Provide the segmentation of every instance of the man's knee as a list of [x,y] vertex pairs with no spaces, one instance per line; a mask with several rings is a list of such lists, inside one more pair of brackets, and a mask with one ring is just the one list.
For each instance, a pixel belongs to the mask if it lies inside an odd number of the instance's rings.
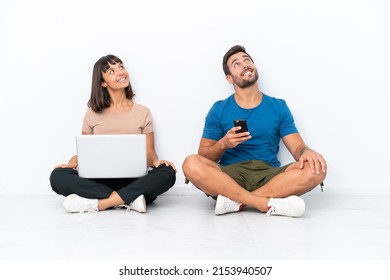
[[304,170],[304,177],[305,185],[312,188],[312,189],[319,185],[322,181],[323,182],[326,176],[326,173],[323,173],[321,170],[320,174],[314,173],[312,171],[309,167],[305,167]]
[[192,173],[196,170],[199,165],[200,161],[199,159],[199,155],[193,154],[188,156],[187,156],[183,162],[182,167],[184,174],[188,174]]

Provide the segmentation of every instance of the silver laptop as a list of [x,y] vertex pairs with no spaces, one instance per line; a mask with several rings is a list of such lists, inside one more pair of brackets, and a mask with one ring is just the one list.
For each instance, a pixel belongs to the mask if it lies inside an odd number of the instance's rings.
[[80,135],[76,136],[76,144],[78,160],[78,171],[80,177],[89,178],[136,178],[141,177],[147,174],[147,163],[146,140],[146,135],[140,134],[122,134],[120,135]]

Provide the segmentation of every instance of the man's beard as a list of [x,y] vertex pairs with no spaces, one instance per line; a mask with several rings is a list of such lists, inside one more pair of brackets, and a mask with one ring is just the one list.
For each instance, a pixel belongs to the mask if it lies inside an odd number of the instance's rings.
[[244,80],[240,77],[238,77],[232,76],[234,84],[240,88],[246,88],[250,87],[255,84],[258,80],[259,76],[257,71],[255,71],[255,75],[252,79],[246,80]]

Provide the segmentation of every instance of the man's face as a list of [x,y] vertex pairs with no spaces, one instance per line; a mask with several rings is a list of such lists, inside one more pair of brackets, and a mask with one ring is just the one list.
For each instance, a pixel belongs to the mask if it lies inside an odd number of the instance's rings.
[[[239,52],[228,58],[227,64],[231,74],[227,76],[228,81],[241,88],[246,88],[251,86],[255,84],[259,77],[257,70],[255,65],[251,59],[245,52]],[[229,80],[229,76],[231,77]]]

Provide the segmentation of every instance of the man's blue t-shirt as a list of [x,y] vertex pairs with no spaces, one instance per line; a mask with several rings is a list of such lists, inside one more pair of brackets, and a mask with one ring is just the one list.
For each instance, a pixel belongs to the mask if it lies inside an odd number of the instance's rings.
[[245,109],[240,107],[236,102],[233,94],[225,100],[218,101],[214,104],[208,113],[205,120],[205,124],[202,137],[205,138],[218,141],[233,127],[233,121],[236,119],[243,119],[247,120],[248,128],[252,138],[238,145],[234,148],[226,150],[219,162],[222,165],[226,165],[251,160],[261,160],[266,162],[270,165],[276,167],[281,165],[277,157],[279,150],[280,139],[287,135],[298,132],[292,115],[285,101],[263,94],[262,102],[256,107],[251,109]]

